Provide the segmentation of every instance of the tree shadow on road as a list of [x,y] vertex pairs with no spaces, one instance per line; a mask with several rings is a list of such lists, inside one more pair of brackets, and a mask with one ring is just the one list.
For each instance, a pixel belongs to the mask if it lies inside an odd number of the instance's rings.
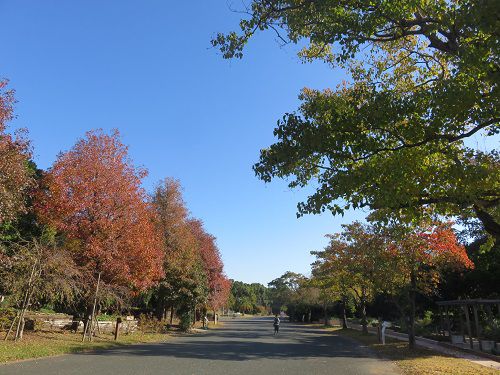
[[255,321],[252,329],[244,323],[238,322],[237,327],[225,328],[209,331],[207,333],[171,341],[161,344],[137,345],[90,353],[84,353],[80,355],[121,356],[131,356],[154,357],[158,356],[229,361],[243,361],[259,359],[276,359],[299,360],[324,357],[367,358],[375,357],[372,351],[365,346],[351,339],[340,336],[334,333],[315,329],[303,329],[306,327],[285,326],[278,336],[274,337],[272,333],[272,327],[265,325],[255,327]]

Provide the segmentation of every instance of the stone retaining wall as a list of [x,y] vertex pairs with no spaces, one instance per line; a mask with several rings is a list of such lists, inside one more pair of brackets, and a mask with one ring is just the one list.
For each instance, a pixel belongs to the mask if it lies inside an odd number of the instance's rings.
[[[51,314],[32,312],[28,312],[25,317],[26,323],[25,330],[32,330],[54,331],[67,330],[72,330],[78,332],[83,332],[83,327],[84,325],[82,321],[75,321],[71,315],[61,314]],[[128,318],[123,320],[120,326],[120,333],[131,333],[136,331],[138,326],[138,320]],[[107,333],[114,333],[116,325],[116,320],[112,321],[99,321],[98,323],[100,332]]]
[[73,316],[64,314],[48,314],[44,313],[28,312],[25,317],[26,324],[25,329],[28,330],[46,330],[50,331],[57,330],[71,329],[73,322]]
[[[138,321],[136,320],[123,320],[121,324],[120,325],[120,332],[123,333],[131,333],[136,331],[138,326]],[[100,331],[102,332],[109,333],[114,333],[116,325],[116,321],[99,321],[98,323]]]

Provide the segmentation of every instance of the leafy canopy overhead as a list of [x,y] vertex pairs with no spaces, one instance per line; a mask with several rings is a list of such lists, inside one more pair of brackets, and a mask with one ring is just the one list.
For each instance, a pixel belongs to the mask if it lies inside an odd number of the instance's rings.
[[499,152],[474,148],[466,139],[474,135],[492,136],[498,133],[500,120],[499,85],[500,78],[499,7],[495,0],[462,1],[418,0],[365,1],[319,0],[254,0],[247,10],[248,17],[240,22],[241,33],[218,34],[211,44],[220,48],[225,58],[242,57],[244,47],[255,32],[268,29],[274,30],[283,42],[304,45],[298,55],[305,61],[319,60],[344,68],[351,76],[350,82],[324,91],[304,89],[299,97],[303,102],[297,112],[285,114],[274,132],[278,141],[269,148],[261,151],[260,161],[254,166],[255,173],[266,182],[274,178],[291,178],[290,187],[305,186],[312,181],[317,184],[316,192],[298,206],[299,214],[321,212],[327,209],[338,215],[351,207],[366,207],[390,212],[401,209],[412,214],[422,213],[421,207],[429,207],[439,214],[452,215],[474,215],[482,221],[486,230],[498,238],[500,234],[498,206],[500,199]]

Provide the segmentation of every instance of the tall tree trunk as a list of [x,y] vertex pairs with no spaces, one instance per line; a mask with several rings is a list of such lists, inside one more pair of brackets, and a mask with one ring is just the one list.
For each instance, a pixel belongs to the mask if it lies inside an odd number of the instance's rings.
[[171,306],[170,313],[170,325],[174,324],[173,323],[174,312],[174,308],[175,307]]
[[30,303],[34,288],[33,281],[34,276],[35,276],[37,261],[35,261],[32,268],[30,275],[26,292],[21,309],[18,320],[15,337],[15,341],[22,339],[25,325],[25,315]]
[[409,348],[414,350],[415,346],[415,326],[416,304],[416,277],[413,272],[410,277],[410,289],[409,293],[410,307],[410,312],[408,322],[408,328]]
[[327,307],[327,303],[325,300],[323,304],[324,314],[324,326],[327,327],[328,325],[328,316]]
[[88,329],[89,340],[93,342],[93,332],[94,334],[93,328],[93,324],[97,302],[100,283],[101,276],[101,272],[99,272],[97,281],[96,288],[92,310],[90,318],[87,324],[88,327],[86,331],[84,328],[83,341],[84,341],[86,337],[86,332]]
[[[21,329],[21,325],[25,326],[24,325],[24,315],[25,307],[28,301],[29,291],[31,280],[33,273],[32,273],[27,289],[24,296],[20,311],[19,311],[16,329],[14,339],[16,342],[19,338],[19,333]],[[7,335],[8,336],[9,332]]]
[[362,318],[361,320],[362,328],[362,333],[364,334],[368,334],[367,322],[366,307],[366,303],[364,295],[361,299],[360,306]]
[[30,287],[31,289],[29,293],[28,298],[25,305],[22,310],[20,315],[19,320],[20,325],[18,327],[18,331],[16,334],[16,340],[22,340],[25,326],[25,316],[28,309],[30,305],[34,290],[34,286],[33,283]]
[[20,316],[19,321],[18,330],[16,333],[16,340],[22,340],[25,326],[25,315],[31,300],[32,293],[30,293],[26,305],[23,309]]
[[343,295],[342,302],[342,323],[343,329],[347,329],[348,328],[347,321],[346,310],[347,298],[344,296]]

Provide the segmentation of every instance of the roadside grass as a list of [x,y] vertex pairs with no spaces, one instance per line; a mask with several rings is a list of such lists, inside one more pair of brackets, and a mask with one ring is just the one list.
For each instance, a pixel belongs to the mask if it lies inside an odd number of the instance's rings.
[[[216,325],[211,321],[210,321],[206,330],[203,327],[203,323],[201,322],[197,322],[193,325],[188,333],[206,332],[212,330],[216,330],[224,327],[224,323],[220,321],[219,321],[217,325]],[[180,332],[180,331],[176,333],[183,334],[187,334],[184,332]]]
[[379,344],[375,334],[364,335],[359,331],[350,329],[328,328],[330,330],[341,335],[349,337],[364,344],[374,351],[378,356],[393,361],[401,370],[403,374],[408,375],[452,374],[455,375],[499,375],[500,371],[493,369],[459,358],[449,356],[426,349],[420,348],[410,351],[407,343],[391,338],[386,338],[386,345]]
[[224,322],[222,322],[219,320],[217,324],[214,324],[211,320],[209,323],[208,328],[209,330],[213,329],[217,329],[225,327],[224,326]]
[[113,336],[103,334],[98,337],[95,337],[93,342],[82,342],[82,335],[68,332],[26,332],[22,340],[17,342],[11,341],[3,341],[3,335],[1,335],[2,341],[0,341],[0,364],[13,361],[38,358],[50,356],[94,350],[107,349],[126,345],[142,343],[160,342],[167,339],[169,335],[157,333],[144,333],[124,334],[119,337],[118,341],[114,341]]

